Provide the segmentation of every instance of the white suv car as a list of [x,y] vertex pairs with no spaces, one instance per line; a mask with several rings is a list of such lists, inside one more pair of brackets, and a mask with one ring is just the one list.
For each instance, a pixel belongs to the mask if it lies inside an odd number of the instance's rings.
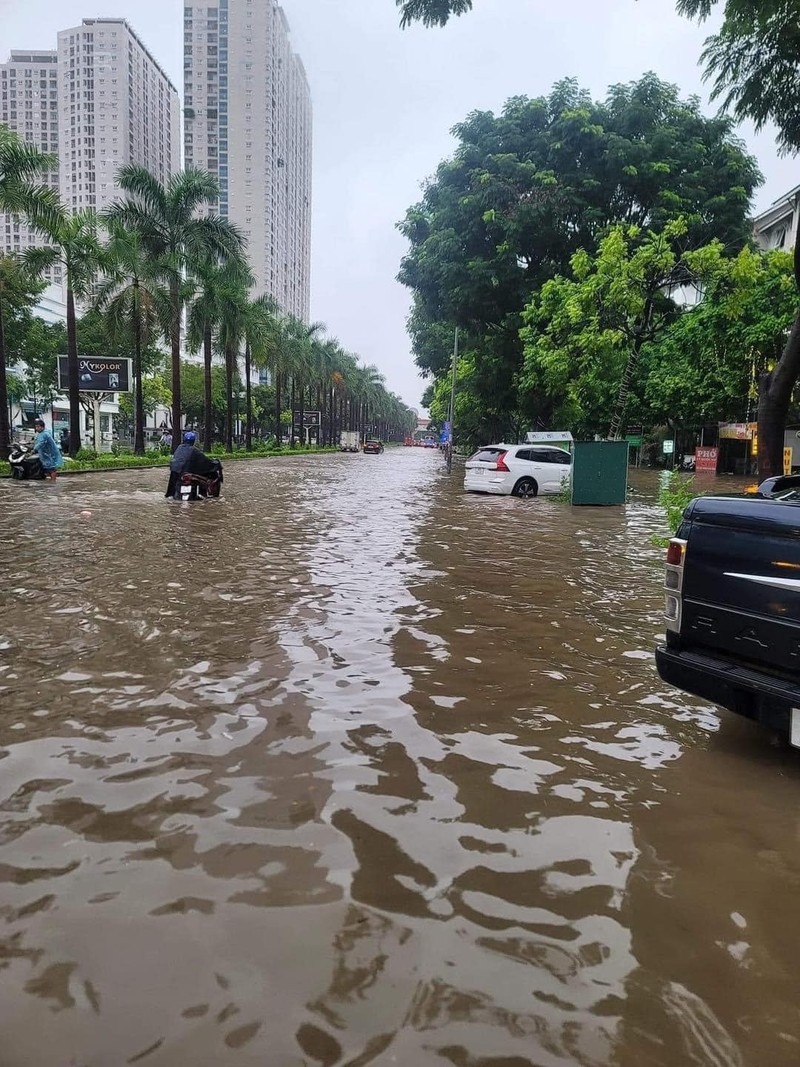
[[465,474],[464,487],[466,491],[516,496],[524,498],[536,497],[540,493],[558,493],[570,479],[572,455],[563,449],[546,445],[514,445],[498,444],[484,446],[467,461]]

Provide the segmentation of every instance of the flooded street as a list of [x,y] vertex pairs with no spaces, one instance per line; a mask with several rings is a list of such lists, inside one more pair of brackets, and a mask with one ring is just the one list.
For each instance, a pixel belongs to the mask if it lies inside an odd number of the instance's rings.
[[223,498],[193,505],[165,502],[163,470],[62,478],[56,485],[0,483],[0,1067],[363,1067],[561,1067],[565,1065],[784,1067],[800,1063],[800,932],[794,917],[800,881],[800,754],[775,745],[766,732],[669,689],[656,675],[651,652],[662,630],[661,553],[648,538],[662,527],[652,474],[635,475],[632,503],[624,509],[574,509],[552,502],[466,496],[435,452],[393,448],[380,456],[315,456],[228,466]]

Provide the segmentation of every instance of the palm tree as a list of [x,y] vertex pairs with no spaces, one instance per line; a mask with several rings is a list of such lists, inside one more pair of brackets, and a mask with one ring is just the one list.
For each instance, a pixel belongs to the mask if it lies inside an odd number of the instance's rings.
[[272,373],[275,387],[275,432],[276,442],[279,446],[282,441],[282,425],[281,421],[282,411],[283,386],[286,379],[294,373],[298,364],[298,333],[295,319],[282,313],[276,319],[274,327],[274,335],[268,362],[268,366]]
[[75,299],[82,300],[90,296],[98,273],[105,261],[98,235],[98,218],[94,210],[86,209],[73,214],[61,205],[54,216],[44,222],[42,227],[52,247],[52,260],[61,264],[66,283],[68,365],[68,386],[70,417],[69,443],[71,455],[75,455],[80,447],[80,419],[79,372]]
[[[23,141],[6,126],[0,125],[0,211],[12,214],[25,214],[34,226],[39,227],[45,222],[51,221],[57,209],[57,197],[55,191],[47,186],[36,184],[36,180],[42,172],[57,165],[55,159]],[[7,458],[10,445],[10,423],[8,413],[8,391],[6,369],[4,328],[0,312],[0,457]]]
[[111,221],[110,225],[110,239],[107,249],[108,262],[105,269],[106,277],[95,296],[95,308],[104,314],[111,334],[126,334],[133,339],[135,392],[134,409],[134,454],[144,455],[144,412],[142,350],[156,332],[161,333],[168,331],[171,314],[169,295],[163,274],[145,250],[139,231],[124,228],[119,223]]
[[[207,259],[196,265],[194,273],[194,298],[190,305],[187,328],[187,337],[191,350],[196,351],[202,346],[204,355],[204,446],[208,451],[213,445],[212,376],[213,344],[215,333],[219,331],[227,312],[230,326],[231,300],[238,307],[240,301],[246,297],[246,289],[253,282],[247,264],[239,257],[232,257],[229,261],[221,264],[213,259]],[[228,390],[229,411],[232,403],[232,381]]]
[[108,210],[108,217],[140,232],[144,248],[170,276],[171,322],[168,336],[171,348],[173,447],[180,443],[182,422],[180,368],[182,315],[186,294],[180,280],[188,273],[194,273],[209,260],[225,262],[242,254],[245,241],[234,225],[216,213],[198,214],[205,206],[219,197],[219,184],[214,176],[197,168],[189,168],[171,177],[165,186],[142,166],[128,164],[119,169],[117,181],[127,198],[117,202]]
[[297,408],[296,396],[299,390],[299,425],[303,434],[305,407],[305,389],[307,381],[313,378],[316,368],[317,354],[315,344],[324,328],[323,324],[318,322],[308,325],[297,319],[292,319],[296,340],[294,371],[292,377],[292,397],[291,401],[292,417],[291,443],[293,448],[295,443],[295,424],[294,413]]
[[248,303],[248,289],[254,281],[245,264],[240,261],[228,270],[227,283],[220,293],[222,304],[222,312],[219,325],[219,338],[225,361],[226,397],[225,448],[229,453],[233,448],[233,386],[234,372],[238,372],[238,357],[245,335],[245,327]]
[[244,329],[245,356],[244,361],[246,400],[245,446],[247,451],[252,451],[252,408],[251,363],[260,368],[268,366],[276,343],[277,327],[279,311],[276,302],[266,294],[248,302],[245,308]]

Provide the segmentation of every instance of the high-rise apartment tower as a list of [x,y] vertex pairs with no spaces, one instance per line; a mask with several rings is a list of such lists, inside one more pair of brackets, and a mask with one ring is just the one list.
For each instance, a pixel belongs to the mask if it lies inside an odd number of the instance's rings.
[[74,210],[88,207],[102,210],[119,194],[115,186],[115,175],[121,165],[134,162],[145,167],[162,183],[180,168],[180,114],[178,92],[128,23],[120,18],[86,18],[80,26],[58,33],[60,176],[60,190],[63,203]]
[[[59,186],[57,154],[59,147],[58,74],[57,51],[12,51],[8,62],[0,65],[0,122],[16,132],[21,138],[42,151],[55,157],[53,168],[40,174],[40,180],[57,191]],[[21,252],[30,247],[43,244],[41,236],[32,231],[23,219],[0,213],[0,249],[5,252]],[[48,281],[61,282],[61,267],[54,267],[48,274]]]
[[[12,51],[8,62],[0,66],[0,120],[31,144],[58,157],[58,166],[42,175],[42,180],[57,190],[67,209],[103,209],[119,194],[114,181],[118,168],[127,162],[145,165],[162,183],[180,169],[180,109],[178,93],[141,40],[122,18],[93,18],[58,34],[57,51]],[[23,220],[0,214],[0,251],[13,251],[44,243],[42,236],[32,232]],[[49,280],[61,282],[60,268],[54,268]]]
[[184,10],[184,135],[185,163],[209,170],[219,178],[221,193],[218,210],[245,234],[257,292],[271,294],[282,309],[307,322],[309,316],[310,284],[312,116],[310,93],[303,65],[291,48],[287,18],[275,0],[207,0],[202,6],[186,2]]

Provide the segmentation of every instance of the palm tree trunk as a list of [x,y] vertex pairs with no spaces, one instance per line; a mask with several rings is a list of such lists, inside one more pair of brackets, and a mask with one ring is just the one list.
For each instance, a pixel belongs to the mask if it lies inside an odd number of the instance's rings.
[[6,460],[9,454],[11,441],[7,378],[5,330],[2,300],[0,300],[0,459]]
[[246,401],[245,445],[247,452],[252,451],[252,404],[251,381],[251,352],[249,340],[245,342],[245,379]]
[[67,278],[67,332],[68,354],[68,387],[70,416],[69,445],[70,455],[74,457],[77,453],[81,446],[80,423],[79,372],[77,344],[77,330],[74,297],[69,272]]
[[138,280],[134,278],[133,320],[134,344],[135,407],[134,416],[135,423],[134,430],[134,455],[143,455],[145,450],[144,443],[144,414],[142,368],[142,339],[139,300],[139,289]]
[[275,376],[275,404],[276,418],[275,429],[276,445],[279,449],[282,444],[281,415],[281,388],[282,384],[281,379],[281,373],[279,369],[276,369]]
[[299,416],[299,426],[301,437],[301,445],[305,445],[306,441],[305,438],[306,438],[304,422],[305,406],[305,387],[302,381],[299,388],[300,403]]
[[295,421],[294,417],[295,407],[295,377],[293,374],[291,381],[291,405],[290,403],[291,416],[290,446],[294,448],[296,439],[295,434]]
[[212,388],[212,331],[210,322],[207,322],[204,331],[204,450],[209,453],[213,445],[214,428],[213,415]]
[[229,342],[225,349],[226,402],[225,431],[225,443],[226,449],[229,453],[233,451],[233,372],[234,356],[233,347]]
[[171,366],[172,388],[172,446],[173,452],[178,447],[182,439],[181,427],[182,423],[180,349],[181,339],[181,299],[179,283],[172,282],[171,287],[172,317],[171,332]]

